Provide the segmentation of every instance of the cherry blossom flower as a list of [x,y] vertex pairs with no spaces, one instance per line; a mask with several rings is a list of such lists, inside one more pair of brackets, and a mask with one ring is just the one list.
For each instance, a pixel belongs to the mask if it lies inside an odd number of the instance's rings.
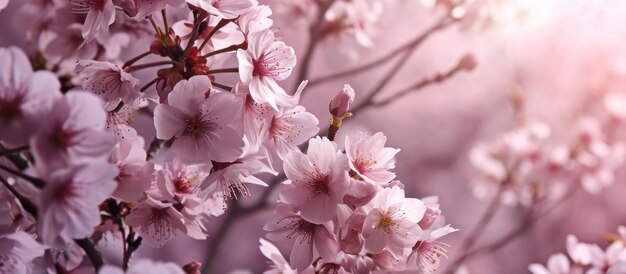
[[265,123],[262,132],[263,134],[267,134],[266,142],[267,142],[271,151],[275,151],[281,158],[285,157],[289,152],[297,149],[297,146],[305,142],[319,131],[318,124],[319,122],[317,118],[306,110],[303,106],[296,106],[291,108],[283,109],[272,117],[270,123]]
[[237,107],[234,95],[218,92],[208,94],[211,88],[211,84],[207,76],[195,76],[186,81],[179,82],[168,96],[168,104],[159,104],[155,109],[155,123],[157,139],[167,140],[176,137],[171,149],[184,160],[195,162],[211,160],[222,162],[227,162],[235,160],[241,154],[244,143],[241,135],[232,127],[231,123],[237,116]]
[[159,195],[152,195],[158,197],[162,200],[168,200],[180,196],[196,195],[200,190],[200,186],[204,180],[208,176],[208,172],[211,168],[211,165],[185,165],[177,159],[175,159],[166,163],[163,169],[159,170],[157,173],[156,185],[159,189]]
[[8,6],[9,2],[9,0],[0,0],[0,11],[1,11]]
[[558,253],[560,254],[555,254],[550,257],[547,264],[547,267],[539,264],[532,264],[528,267],[530,272],[534,274],[570,274],[571,267],[568,259],[564,254]]
[[592,245],[590,250],[591,252],[591,268],[585,273],[590,274],[604,274],[610,267],[619,262],[626,262],[626,251],[625,244],[621,241],[615,241],[606,248],[606,250],[602,250],[601,248],[596,245]]
[[268,30],[256,33],[253,33],[248,36],[248,50],[239,49],[237,52],[237,57],[239,64],[239,72],[241,81],[250,86],[250,94],[255,101],[259,103],[267,103],[277,111],[279,106],[294,106],[294,100],[292,96],[287,95],[283,88],[278,85],[276,81],[280,81],[286,79],[290,74],[296,63],[296,59],[293,48],[286,46],[284,42],[276,41],[272,31]]
[[276,241],[284,241],[286,238],[290,240],[295,237],[294,242],[289,261],[291,266],[300,272],[312,264],[315,250],[323,259],[330,261],[334,260],[338,251],[337,241],[334,234],[331,233],[332,229],[332,223],[320,224],[315,224],[307,221],[290,209],[288,205],[284,204],[279,204],[275,210],[275,219],[271,220],[265,225],[264,230],[268,231],[267,237],[271,240]]
[[264,239],[260,239],[260,249],[265,257],[271,260],[271,269],[262,274],[297,274],[298,272],[292,268],[276,247],[272,244]]
[[442,242],[436,241],[440,238],[458,230],[453,228],[449,225],[430,231],[425,231],[420,240],[413,246],[412,250],[407,259],[408,263],[406,264],[411,264],[412,260],[416,260],[413,264],[420,270],[427,272],[435,272],[439,267],[441,258],[447,258],[447,250],[448,245]]
[[141,95],[135,87],[140,81],[118,66],[108,62],[88,60],[78,60],[76,68],[76,72],[82,80],[82,84],[83,88],[101,96],[105,102],[111,102],[120,99],[126,104],[132,106],[136,106],[138,102],[136,101]]
[[147,244],[153,247],[162,247],[169,239],[178,234],[185,231],[184,216],[179,211],[175,209],[173,204],[169,203],[164,203],[148,196],[148,198],[135,206],[129,215],[125,219],[126,223],[130,226],[138,228],[138,233],[146,240]]
[[267,186],[267,183],[256,177],[255,175],[262,172],[276,174],[263,161],[266,156],[261,154],[251,154],[240,158],[230,163],[223,163],[213,162],[213,170],[203,183],[205,187],[211,185],[214,190],[221,191],[222,195],[227,199],[237,198],[239,194],[244,197],[248,197],[251,195],[246,185],[251,184],[263,186]]
[[143,149],[144,145],[144,139],[140,137],[134,140],[123,140],[116,144],[111,153],[109,161],[118,167],[119,173],[116,179],[118,184],[113,196],[121,199],[127,202],[136,202],[146,197],[144,193],[150,188],[153,178],[154,164],[146,160],[147,152]]
[[22,273],[29,274],[34,273],[30,265],[33,260],[38,257],[43,256],[44,252],[44,246],[34,240],[32,236],[22,231],[19,231],[12,234],[4,235],[0,236],[0,273]]
[[255,0],[185,0],[190,4],[195,6],[201,8],[210,14],[216,15],[225,19],[234,19],[250,11],[253,7],[258,5],[258,2]]
[[291,152],[285,157],[284,166],[285,173],[290,182],[285,190],[281,192],[281,200],[299,209],[303,219],[316,224],[321,224],[329,221],[335,216],[338,204],[342,203],[350,183],[346,169],[347,165],[345,156],[337,150],[336,145],[325,137],[310,139],[307,154],[296,151]]
[[395,155],[401,150],[387,147],[384,147],[386,140],[386,136],[380,132],[368,137],[363,136],[355,142],[351,141],[349,137],[346,137],[345,146],[351,170],[364,180],[370,183],[377,184],[384,184],[388,183],[395,178],[395,173],[389,171],[395,167]]
[[373,200],[362,208],[367,214],[363,227],[363,234],[365,238],[365,248],[368,252],[376,254],[382,252],[386,247],[395,258],[400,258],[406,248],[412,247],[419,240],[422,235],[422,230],[417,223],[423,218],[426,208],[421,200],[414,198],[405,198],[405,192],[400,187],[395,187],[382,189]]
[[56,166],[61,166],[65,163],[74,163],[91,162],[106,158],[114,144],[113,137],[105,131],[106,114],[102,106],[102,102],[94,95],[84,92],[74,91],[66,93],[62,100],[57,100],[53,106],[51,111],[41,118],[42,122],[40,130],[31,140],[31,146],[39,165]]
[[39,116],[46,109],[57,99],[61,97],[60,88],[60,84],[55,75],[47,71],[40,71],[34,72],[26,55],[19,48],[13,47],[7,48],[0,48],[0,91],[0,132],[0,139],[11,146],[18,146],[26,144],[29,138],[37,129]]
[[106,163],[91,163],[72,166],[60,169],[45,169],[39,166],[37,172],[47,183],[38,197],[36,203],[39,215],[38,226],[38,232],[44,244],[60,247],[65,247],[65,243],[72,240],[89,236],[100,223],[99,204],[112,194],[117,184],[114,179],[118,172],[114,166]]
[[80,14],[87,14],[82,31],[82,35],[85,40],[85,43],[89,42],[99,33],[108,31],[110,26],[115,20],[115,7],[112,0],[71,0],[69,5],[72,5],[72,12]]
[[107,265],[103,266],[97,274],[149,274],[153,273],[166,274],[185,274],[182,268],[174,263],[156,262],[149,259],[139,259],[131,261],[129,268],[126,272],[120,268],[111,265]]

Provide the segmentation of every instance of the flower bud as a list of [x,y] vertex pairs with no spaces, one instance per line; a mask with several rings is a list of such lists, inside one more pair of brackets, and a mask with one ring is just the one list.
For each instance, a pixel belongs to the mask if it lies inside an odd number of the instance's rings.
[[476,58],[473,54],[465,54],[467,55],[463,56],[458,65],[460,69],[466,70],[467,71],[471,71],[475,69],[478,64]]
[[346,84],[340,93],[335,96],[331,101],[329,105],[329,110],[331,114],[335,117],[344,118],[342,117],[346,116],[353,101],[355,96],[355,92],[350,85]]
[[186,274],[200,274],[200,270],[201,264],[197,262],[193,261],[183,266],[183,270],[184,270]]

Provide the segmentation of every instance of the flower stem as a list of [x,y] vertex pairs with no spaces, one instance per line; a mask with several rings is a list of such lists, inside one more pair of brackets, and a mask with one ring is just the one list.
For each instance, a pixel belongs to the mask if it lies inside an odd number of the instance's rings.
[[237,50],[241,48],[247,48],[247,44],[245,41],[244,43],[235,45],[228,46],[228,47],[213,51],[202,56],[205,58],[207,58],[211,56],[223,53]]
[[2,164],[0,164],[0,169],[1,169],[16,176],[28,181],[38,188],[42,189],[45,185],[45,182],[42,180],[38,178],[27,175],[19,171],[13,169]]
[[230,91],[229,92],[233,89],[231,88],[233,87],[225,85],[215,82],[211,82],[213,86],[217,87],[226,91]]
[[165,36],[169,36],[169,28],[167,19],[166,12],[165,8],[161,10],[161,13],[164,25],[165,32]]
[[210,74],[227,73],[238,73],[239,71],[240,70],[236,67],[232,67],[234,68],[227,68],[211,70],[207,71],[206,75]]
[[126,68],[126,67],[130,66],[136,62],[147,56],[151,54],[150,50],[145,52],[129,60],[125,63],[124,64],[122,68]]
[[125,71],[129,73],[140,70],[153,67],[165,65],[175,65],[179,64],[173,61],[156,61],[158,62],[154,62],[136,65],[134,66],[130,66],[126,68],[125,67]]

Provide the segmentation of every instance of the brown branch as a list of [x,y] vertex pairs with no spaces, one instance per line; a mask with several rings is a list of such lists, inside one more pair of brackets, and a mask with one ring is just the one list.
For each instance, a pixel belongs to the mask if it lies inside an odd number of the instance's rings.
[[93,265],[96,271],[95,270],[96,274],[104,264],[102,257],[100,253],[95,246],[92,241],[87,238],[82,238],[84,239],[76,239],[75,241],[85,252],[88,258],[89,258]]
[[308,32],[309,36],[307,47],[304,55],[302,59],[299,72],[295,82],[293,90],[297,90],[296,89],[300,83],[308,78],[309,71],[312,58],[319,43],[328,33],[325,22],[325,14],[327,10],[331,7],[335,0],[329,0],[322,2],[318,2],[319,4],[316,20],[311,25]]
[[409,51],[418,47],[432,35],[438,31],[446,28],[459,20],[450,19],[447,15],[425,31],[409,42],[399,47],[376,59],[365,64],[340,72],[310,80],[308,84],[309,88],[322,83],[362,73],[378,67],[383,64],[391,60],[402,53]]

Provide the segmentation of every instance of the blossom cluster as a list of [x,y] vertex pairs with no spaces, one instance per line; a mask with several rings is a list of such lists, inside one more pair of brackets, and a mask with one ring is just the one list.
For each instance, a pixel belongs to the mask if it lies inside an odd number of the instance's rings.
[[[269,237],[281,241],[295,238],[288,263],[270,243],[263,240],[262,252],[272,259],[276,267],[286,271],[328,271],[342,269],[347,273],[368,273],[376,271],[435,271],[448,246],[437,239],[455,230],[442,217],[437,198],[407,198],[393,171],[397,149],[385,147],[386,137],[381,133],[347,139],[339,145],[333,140],[343,120],[351,115],[349,109],[356,94],[348,84],[329,104],[332,120],[327,136],[319,137],[319,120],[298,103],[308,81],[303,81],[295,91],[286,90],[278,84],[289,77],[297,62],[294,49],[277,39],[272,28],[271,9],[252,0],[209,1],[205,0],[95,0],[45,1],[29,0],[16,3],[25,37],[36,49],[0,48],[0,189],[0,269],[2,273],[65,273],[84,267],[83,259],[86,254],[98,273],[198,273],[199,264],[192,262],[184,266],[141,259],[131,260],[132,254],[143,244],[159,248],[178,234],[201,240],[207,239],[209,220],[223,214],[234,199],[251,196],[249,185],[269,186],[258,176],[284,173],[287,179],[275,207],[275,219],[265,225]],[[123,244],[122,265],[103,262],[96,248],[109,240]],[[147,143],[148,134],[133,122],[138,116],[148,117],[150,127],[156,137]],[[146,51],[132,58],[127,55],[126,48],[143,39]],[[348,8],[339,6],[328,10],[339,19],[351,14]],[[146,80],[144,71],[155,68],[152,80]],[[308,146],[305,154],[298,146]],[[222,77],[230,72],[236,77]],[[155,61],[138,63],[151,58]]]
[[280,199],[274,212],[276,216],[265,225],[268,238],[277,242],[291,240],[293,245],[288,264],[274,251],[270,252],[271,244],[263,241],[261,248],[279,271],[287,272],[311,270],[333,273],[369,273],[375,270],[390,271],[436,271],[441,258],[446,257],[446,245],[437,239],[457,230],[445,224],[436,196],[421,199],[406,197],[400,181],[394,181],[395,175],[391,170],[394,166],[394,155],[400,151],[385,146],[386,138],[381,132],[370,136],[362,136],[356,140],[345,138],[345,152],[339,151],[336,144],[325,137],[309,140],[307,154],[298,151],[290,152],[285,158],[284,169],[288,179],[286,188],[280,192]]
[[601,190],[610,186],[614,181],[615,171],[622,166],[626,152],[625,144],[612,136],[624,119],[620,93],[609,93],[604,96],[604,103],[597,114],[581,116],[577,121],[574,131],[562,141],[563,136],[552,136],[552,130],[548,124],[535,120],[526,119],[516,128],[503,134],[493,141],[476,145],[470,153],[470,160],[480,175],[473,183],[475,195],[480,198],[498,196],[502,203],[512,205],[517,203],[528,206],[540,201],[555,201],[574,190],[580,185],[590,194],[598,194]]
[[539,264],[532,264],[528,267],[531,273],[536,274],[573,274],[577,273],[596,274],[602,273],[613,274],[626,273],[626,227],[619,226],[617,235],[609,234],[607,237],[609,244],[605,249],[596,244],[580,242],[576,236],[568,234],[566,243],[567,255],[559,253],[550,256],[546,266]]

